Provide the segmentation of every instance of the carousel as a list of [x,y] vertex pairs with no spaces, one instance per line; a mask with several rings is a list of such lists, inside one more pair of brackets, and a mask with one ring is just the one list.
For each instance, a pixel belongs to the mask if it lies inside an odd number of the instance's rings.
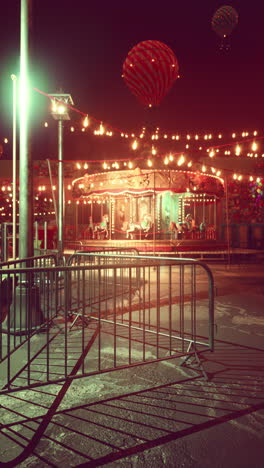
[[151,169],[137,169],[123,170],[85,174],[81,177],[72,180],[72,200],[68,205],[68,209],[75,207],[75,214],[76,226],[66,226],[65,239],[69,239],[70,232],[78,233],[76,237],[85,245],[108,244],[114,246],[121,243],[132,244],[140,250],[168,251],[189,246],[193,248],[198,245],[202,248],[215,247],[218,240],[218,230],[217,221],[220,217],[224,192],[223,180],[218,176],[204,173],[181,170]]

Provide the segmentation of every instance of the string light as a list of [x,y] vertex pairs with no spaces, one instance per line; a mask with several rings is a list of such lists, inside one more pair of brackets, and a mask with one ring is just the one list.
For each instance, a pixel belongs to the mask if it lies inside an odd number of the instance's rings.
[[238,144],[235,149],[235,153],[237,157],[238,156],[241,154],[241,148]]
[[177,165],[180,166],[183,164],[184,164],[185,160],[185,157],[182,155],[181,155],[177,162]]
[[99,134],[102,135],[105,133],[105,129],[102,122],[100,124],[99,130]]
[[138,144],[137,140],[134,140],[132,144],[132,149],[135,150],[138,148]]
[[[57,112],[64,113],[67,106],[74,111],[78,112],[84,116],[84,120],[83,125],[85,127],[90,124],[90,120],[87,113],[82,112],[79,110],[71,106],[54,99],[46,93],[36,88],[32,88],[37,92],[44,95],[50,99],[52,106],[53,110]],[[101,135],[105,133],[105,131],[102,121],[99,130],[94,132],[97,135]],[[212,139],[214,135],[210,134],[205,134],[203,139]],[[175,134],[170,137],[174,140],[180,140],[180,135],[175,135]],[[249,132],[243,131],[242,134],[242,138],[248,137]],[[143,128],[139,138],[143,138],[145,134],[145,128]],[[108,137],[114,134],[112,130],[107,132]],[[255,138],[259,134],[256,130],[252,133]],[[191,140],[191,134],[188,133],[186,136],[187,140]],[[118,129],[114,129],[109,124],[108,127],[113,129],[120,133],[122,132]],[[231,135],[233,139],[236,137],[237,133],[233,132]],[[197,133],[194,137],[195,140],[198,140],[200,137]],[[222,134],[218,134],[218,138],[220,139],[224,136]],[[169,138],[168,133],[165,133],[164,138]],[[255,143],[251,151],[255,151]],[[97,121],[99,120],[92,117],[92,120]],[[158,133],[159,129],[158,127],[155,133]],[[127,134],[125,134],[125,138],[129,138]],[[159,138],[156,134],[155,139]]]
[[[258,158],[256,157],[260,156],[264,157],[264,154],[254,153],[257,151],[258,145],[256,141],[252,141],[253,137],[257,137],[258,133],[256,130],[249,135],[249,132],[245,131],[242,132],[242,138],[250,138],[246,141],[251,143],[253,153],[245,153],[245,156]],[[53,110],[57,112],[64,113],[67,105],[62,105],[57,101],[51,98],[46,94],[46,96],[50,98]],[[209,153],[209,155],[211,158],[213,153],[219,152],[219,148],[227,147],[232,145],[234,146],[233,142],[219,146],[211,147]],[[80,113],[84,116],[83,127],[89,126],[90,120],[87,113],[84,114],[76,109],[72,109]],[[236,156],[240,155],[242,151],[238,141],[234,149],[234,152]],[[105,128],[102,121],[99,128],[97,134],[101,135],[105,134]],[[140,134],[137,138],[142,138],[146,136],[146,130],[147,129],[143,128]],[[203,136],[205,140],[209,140],[213,138],[213,134],[207,134]],[[181,139],[180,135],[173,134],[171,138],[178,141]],[[135,140],[135,133],[131,134],[124,133],[124,138],[128,138],[133,136]],[[192,137],[191,134],[187,132],[186,139],[191,141]],[[238,133],[233,132],[231,135],[232,139],[237,138]],[[107,136],[111,136],[115,133],[111,130],[106,132]],[[155,137],[155,141],[158,137],[158,133],[159,129],[157,127]],[[200,137],[197,133],[193,139],[197,141]],[[170,137],[169,133],[164,133],[164,139],[166,136],[166,139]],[[225,153],[226,155],[230,155],[232,151],[226,150]],[[218,133],[218,139],[222,139],[223,135]],[[154,155],[158,154],[156,149],[151,153]],[[190,167],[192,163],[189,160],[187,166]],[[128,162],[128,167],[131,168],[132,163]],[[71,131],[74,132],[74,127],[70,127]],[[38,92],[45,94],[39,90],[33,88]],[[8,143],[7,137],[3,142]],[[109,167],[105,162],[105,168],[109,168]],[[217,171],[216,174],[222,173],[221,171]],[[119,129],[112,129],[117,131],[120,133]],[[258,137],[258,140],[262,139],[263,137]],[[92,120],[97,121],[95,118],[91,118]],[[88,120],[88,125],[84,124]],[[201,152],[202,147],[198,148]],[[242,180],[242,175],[241,178],[236,180]],[[169,157],[169,161],[173,160]],[[47,126],[45,122],[44,126]],[[243,142],[244,145],[244,139]]]
[[256,151],[257,149],[257,145],[255,141],[253,141],[252,146],[252,151]]
[[88,115],[86,115],[83,122],[83,125],[86,129],[89,125],[89,122]]

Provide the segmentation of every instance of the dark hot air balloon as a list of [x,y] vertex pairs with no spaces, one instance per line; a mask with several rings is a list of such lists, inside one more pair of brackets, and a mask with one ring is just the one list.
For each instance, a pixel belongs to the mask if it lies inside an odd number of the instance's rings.
[[[224,40],[232,33],[238,22],[238,13],[233,7],[228,5],[224,5],[217,10],[214,14],[211,22],[212,28],[218,36],[220,36]],[[222,42],[221,46],[224,47],[224,42]],[[229,48],[228,44],[226,48]]]
[[132,92],[144,106],[150,107],[159,105],[164,97],[177,79],[179,70],[178,62],[176,57],[172,50],[165,44],[159,41],[153,40],[148,40],[139,43],[130,50],[123,64],[123,77],[126,84]]

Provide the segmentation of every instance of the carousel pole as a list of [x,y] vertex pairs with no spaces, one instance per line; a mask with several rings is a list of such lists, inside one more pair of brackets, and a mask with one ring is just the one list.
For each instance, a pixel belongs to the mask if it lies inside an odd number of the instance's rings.
[[153,205],[154,203],[153,210],[153,255],[155,256],[156,238],[156,203],[155,179],[155,169],[153,174],[154,176],[153,187],[154,185]]
[[78,229],[78,206],[79,206],[77,202],[75,204],[75,237],[77,241]]
[[215,227],[215,230],[217,225],[216,209],[216,195],[214,195],[214,214],[213,223]]
[[227,176],[225,176],[226,195],[225,199],[226,203],[226,231],[227,241],[228,259],[228,264],[230,267],[230,231],[229,218],[228,203],[229,205],[228,187]]
[[109,199],[109,210],[108,208],[109,214],[109,240],[112,240],[112,201],[110,197]]

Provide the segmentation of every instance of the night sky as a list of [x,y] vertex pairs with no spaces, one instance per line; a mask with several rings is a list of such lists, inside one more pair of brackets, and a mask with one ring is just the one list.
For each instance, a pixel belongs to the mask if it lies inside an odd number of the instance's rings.
[[[264,37],[262,8],[261,3],[238,0],[228,3],[236,9],[239,15],[239,23],[230,37],[230,51],[219,50],[220,39],[211,28],[211,19],[216,9],[226,3],[216,1],[169,1],[162,2],[138,1],[130,2],[116,0],[110,3],[104,0],[91,2],[86,0],[33,0],[31,44],[32,86],[40,89],[47,93],[56,93],[60,89],[71,94],[76,108],[100,121],[107,122],[111,127],[131,132],[139,130],[149,119],[164,131],[192,133],[197,132],[227,132],[257,129],[261,134],[263,115],[263,96],[264,70],[263,51]],[[123,63],[130,49],[139,42],[152,39],[163,41],[174,51],[179,63],[180,77],[157,109],[153,110],[151,116],[131,93],[121,78]],[[1,78],[0,83],[1,135],[12,137],[12,90],[11,73],[19,73],[19,51],[20,1],[9,0],[1,10],[0,51]],[[56,150],[52,122],[44,135],[42,125],[45,120],[50,120],[48,99],[32,90],[33,108],[32,135],[42,144],[33,157],[37,158],[52,157]],[[66,158],[85,158],[85,147],[90,155],[94,153],[97,143],[91,134],[87,138],[82,135],[66,145]],[[71,114],[73,124],[78,126],[81,121],[81,115],[75,112]]]

